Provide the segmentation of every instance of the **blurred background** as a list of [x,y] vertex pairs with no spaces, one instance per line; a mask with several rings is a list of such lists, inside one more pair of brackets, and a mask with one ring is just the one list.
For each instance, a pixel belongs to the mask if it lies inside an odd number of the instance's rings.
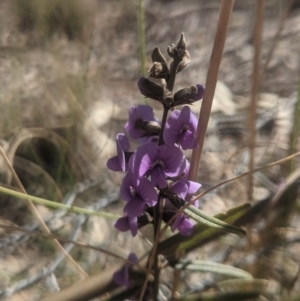
[[[142,74],[136,0],[0,0],[0,145],[16,172],[28,194],[73,205],[122,215],[121,204],[116,193],[122,177],[106,170],[106,160],[117,153],[114,140],[117,133],[123,132],[130,106],[144,102],[135,84]],[[248,121],[254,50],[255,0],[236,0],[231,18],[212,111],[199,173],[199,178],[203,191],[222,181],[247,171],[249,158],[248,147]],[[266,165],[299,150],[299,141],[291,140],[293,132],[298,137],[298,124],[296,107],[300,70],[300,1],[266,0],[265,4],[261,54],[261,79],[258,97],[256,123],[255,167]],[[218,19],[220,1],[180,0],[145,0],[145,30],[146,70],[151,66],[151,52],[157,46],[167,58],[166,47],[177,42],[184,31],[192,62],[177,78],[175,90],[205,82]],[[221,255],[222,261],[249,270],[257,277],[269,279],[270,300],[300,300],[299,262],[299,197],[295,191],[286,223],[278,225],[277,231],[284,229],[286,239],[279,239],[278,244],[271,247],[261,242],[270,229],[261,215],[253,227],[251,241],[230,236],[190,256],[204,260],[212,250]],[[50,240],[36,236],[0,230],[0,300],[38,300],[43,296],[68,286],[81,279],[80,273],[54,248]],[[113,227],[113,219],[82,216],[37,205],[37,209],[53,234],[120,252],[125,258],[132,248],[140,255],[150,248],[147,242],[149,229],[142,229],[142,234],[133,240],[127,235],[117,233]],[[201,208],[209,214],[215,214],[248,201],[246,179],[240,179],[217,189],[200,200]],[[288,162],[258,173],[254,177],[254,202],[268,200],[284,185],[289,174],[299,166],[299,159],[295,159],[292,165]],[[38,222],[28,208],[27,202],[1,194],[0,225],[21,226],[31,231],[40,230]],[[67,251],[88,274],[93,274],[117,261],[108,255],[86,248],[72,247]],[[20,191],[7,165],[2,153],[0,160],[1,186]],[[203,276],[186,275],[187,282],[192,289]],[[161,113],[160,104],[150,101],[158,117]],[[194,112],[199,114],[200,104],[194,104]],[[231,251],[224,257],[224,249]],[[49,272],[41,274],[43,267]]]

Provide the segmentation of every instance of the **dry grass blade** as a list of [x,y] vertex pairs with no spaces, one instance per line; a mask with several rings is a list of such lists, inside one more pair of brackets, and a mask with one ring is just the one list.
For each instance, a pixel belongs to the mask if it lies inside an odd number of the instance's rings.
[[[30,128],[22,130],[12,137],[10,141],[10,146],[7,155],[9,162],[13,162],[16,152],[19,146],[26,140],[35,138],[40,139],[44,139],[52,143],[59,149],[63,149],[67,151],[71,167],[74,172],[78,173],[78,168],[82,175],[83,174],[79,165],[74,163],[78,161],[70,145],[60,136],[53,131],[42,128]],[[10,171],[7,176],[7,183],[10,183],[12,175]]]
[[30,161],[20,157],[16,156],[15,156],[14,160],[14,164],[15,168],[22,170],[31,175],[37,177],[42,178],[48,187],[52,187],[51,188],[54,193],[55,197],[51,198],[53,199],[62,200],[63,198],[63,194],[61,190],[58,186],[54,179],[42,168],[38,165]]
[[[0,145],[0,151],[7,165],[8,166],[14,180],[17,184],[18,188],[24,193],[27,194],[27,193],[14,170],[11,164],[2,147]],[[85,277],[89,277],[88,276],[85,272],[74,260],[65,250],[61,244],[57,240],[53,240],[54,245],[58,250],[63,252],[68,260],[73,264],[80,273],[82,275]],[[52,234],[42,218],[40,214],[31,200],[30,201],[29,199],[28,204],[30,210],[38,220],[40,224],[43,231],[48,234]]]

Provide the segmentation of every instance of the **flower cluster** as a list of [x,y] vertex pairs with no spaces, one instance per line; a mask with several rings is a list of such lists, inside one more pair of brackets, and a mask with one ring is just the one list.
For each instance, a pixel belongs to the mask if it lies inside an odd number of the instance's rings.
[[[125,173],[120,190],[120,196],[125,201],[124,216],[118,219],[115,224],[116,228],[123,232],[130,230],[133,236],[137,234],[138,228],[153,221],[155,217],[154,211],[156,206],[163,208],[161,215],[163,220],[167,222],[173,217],[185,201],[189,201],[201,185],[188,180],[189,163],[182,151],[198,147],[196,139],[197,119],[188,105],[202,98],[204,93],[203,85],[197,85],[172,93],[176,74],[184,69],[190,60],[183,34],[178,43],[168,48],[168,54],[173,60],[169,68],[166,60],[157,47],[152,54],[153,65],[149,71],[150,77],[162,79],[163,84],[159,85],[147,78],[141,77],[138,82],[138,88],[143,95],[160,102],[163,106],[164,112],[161,122],[154,115],[153,109],[147,105],[138,105],[130,108],[128,121],[125,126],[125,130],[133,140],[137,140],[139,145],[134,151],[130,152],[130,142],[126,135],[119,133],[116,138],[117,156],[109,159],[106,166],[111,170]],[[172,231],[178,230],[182,235],[191,235],[193,230],[193,223],[183,214],[179,214],[171,226]],[[183,110],[174,109],[178,105],[184,105]]]
[[[155,120],[151,106],[141,105],[130,108],[129,120],[125,127],[131,137],[139,139],[140,144],[133,153],[129,153],[129,139],[123,134],[118,134],[116,141],[118,155],[108,160],[107,165],[109,169],[116,171],[121,171],[126,172],[121,185],[120,192],[121,197],[126,203],[124,207],[125,216],[117,220],[115,226],[121,231],[125,231],[130,230],[133,236],[137,235],[138,223],[138,219],[146,212],[152,215],[152,209],[157,203],[160,196],[167,196],[175,194],[186,201],[188,196],[194,194],[200,186],[200,184],[186,180],[189,167],[189,164],[181,150],[197,147],[197,143],[195,139],[195,134],[197,123],[196,118],[187,105],[182,111],[175,110],[170,114],[163,132],[164,144],[160,145],[152,141],[156,132],[150,132],[143,129],[143,124],[150,124],[155,128],[160,128],[160,125]],[[184,235],[190,235],[192,225],[189,220],[181,215],[175,221],[172,227],[173,230],[177,229]],[[172,207],[170,201],[165,204],[166,212],[172,212]],[[148,139],[142,139],[146,135]],[[170,214],[165,216],[171,218]]]

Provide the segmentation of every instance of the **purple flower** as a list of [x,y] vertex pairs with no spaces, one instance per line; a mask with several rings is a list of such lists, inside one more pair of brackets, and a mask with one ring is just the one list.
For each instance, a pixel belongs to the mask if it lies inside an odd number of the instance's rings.
[[152,207],[156,205],[158,198],[157,193],[152,184],[145,178],[138,178],[129,171],[124,178],[120,190],[120,195],[127,203],[124,208],[124,212],[126,212],[129,217],[139,216],[143,213],[145,205],[147,204]]
[[[185,179],[183,179],[175,182],[170,185],[170,190],[174,193],[178,195],[179,197],[187,202],[193,199],[193,195],[198,191],[201,186],[202,185],[198,183],[193,181],[189,181]],[[198,201],[195,201],[193,205],[197,207],[198,207]]]
[[177,229],[181,234],[185,236],[189,236],[193,233],[193,229],[194,225],[193,224],[184,214],[180,214],[175,220],[173,224],[172,225],[171,229],[173,232]]
[[[129,280],[129,269],[132,264],[127,262],[119,271],[115,272],[113,276],[113,280],[120,286],[126,285],[126,288],[129,288],[130,283]],[[134,263],[137,263],[138,261],[137,255],[134,253],[130,253],[128,257],[128,260]]]
[[138,224],[137,217],[133,217],[125,216],[120,218],[115,222],[114,226],[120,231],[123,232],[125,232],[129,230],[131,231],[133,237],[135,237],[137,233],[138,229]]
[[132,156],[129,162],[129,169],[139,178],[146,176],[150,176],[152,185],[154,186],[158,185],[159,187],[163,188],[167,186],[167,182],[166,177],[175,177],[181,174],[185,167],[186,160],[180,149],[174,146],[163,145],[159,146],[152,142],[148,142],[138,147]]
[[[202,185],[199,183],[191,181],[187,181],[189,182],[188,187],[189,185],[188,191],[185,197],[186,202],[188,202],[194,198],[194,196],[198,190],[199,190]],[[199,206],[199,202],[197,199],[194,203],[193,201],[193,206],[194,206],[198,208]]]
[[126,161],[126,152],[128,152],[130,146],[128,138],[123,134],[119,133],[116,138],[117,154],[117,156],[110,158],[107,162],[107,168],[114,171],[121,171],[126,172],[128,169],[128,165]]
[[147,105],[138,105],[136,106],[132,106],[129,111],[129,117],[128,121],[125,126],[126,131],[128,132],[133,139],[138,139],[143,136],[146,132],[143,128],[143,122],[146,121],[154,121],[156,122],[153,111],[152,107],[151,107]]
[[195,148],[199,145],[196,140],[197,119],[188,106],[185,106],[181,111],[175,110],[171,113],[166,123],[163,135],[164,140],[167,145],[181,144],[183,150]]

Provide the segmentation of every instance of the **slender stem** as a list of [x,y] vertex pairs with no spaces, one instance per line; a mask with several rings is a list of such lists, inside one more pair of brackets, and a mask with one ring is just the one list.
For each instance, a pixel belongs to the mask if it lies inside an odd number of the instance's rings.
[[98,212],[91,210],[74,206],[72,206],[65,204],[59,203],[45,199],[30,195],[13,190],[0,186],[0,193],[6,194],[15,197],[25,200],[30,201],[35,203],[53,208],[59,209],[63,209],[76,213],[90,215],[95,216],[99,216],[111,219],[115,219],[120,217],[120,216],[112,214],[105,212]]
[[164,106],[163,115],[161,125],[161,129],[159,138],[159,142],[158,145],[162,145],[164,143],[163,138],[163,133],[167,118],[169,109],[168,107]]
[[[251,89],[251,99],[249,121],[249,162],[248,166],[249,170],[254,170],[254,160],[256,128],[256,112],[257,98],[257,94],[259,90],[260,82],[260,66],[261,46],[262,28],[263,22],[264,0],[257,0],[256,11],[256,19],[254,33],[254,44],[255,52],[253,62],[252,80]],[[248,179],[248,197],[250,201],[252,199],[253,183],[253,175],[251,174]]]
[[[294,108],[293,128],[291,133],[290,142],[290,149],[289,153],[291,154],[295,152],[298,138],[299,123],[300,103],[300,79],[298,82],[298,94],[297,101]],[[289,173],[290,175],[295,168],[295,160],[291,160],[289,164]]]
[[159,240],[160,230],[162,218],[162,212],[163,208],[162,207],[163,198],[159,196],[159,200],[157,204],[154,209],[154,243],[153,248],[155,248],[154,259],[153,267],[154,273],[154,290],[153,297],[154,301],[157,301],[157,299],[159,291],[160,268],[159,259],[159,255],[156,251]]
[[206,81],[206,85],[204,96],[200,113],[197,131],[197,139],[199,147],[193,150],[190,167],[189,174],[189,180],[195,180],[196,178],[200,162],[204,141],[209,119],[213,99],[219,71],[222,56],[225,43],[227,30],[232,9],[233,8],[234,0],[223,0],[221,4],[218,23],[217,28],[214,44],[211,56],[209,68]]
[[145,21],[144,4],[144,0],[138,0],[138,31],[139,39],[140,59],[140,67],[141,73],[144,77],[145,76],[147,75],[146,70],[146,53],[145,30]]

